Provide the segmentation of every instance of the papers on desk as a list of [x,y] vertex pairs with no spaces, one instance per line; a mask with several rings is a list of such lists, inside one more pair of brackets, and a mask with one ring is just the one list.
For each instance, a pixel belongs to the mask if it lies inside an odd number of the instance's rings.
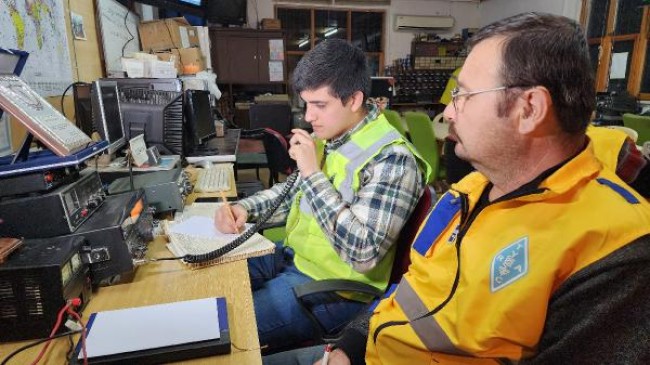
[[[156,360],[165,362],[230,352],[230,340],[225,298],[205,298],[200,299],[93,313],[88,320],[86,346],[87,354],[90,361],[130,361],[135,362]],[[80,363],[84,357],[78,343],[75,356]]]
[[[215,228],[213,218],[205,216],[193,216],[177,224],[172,225],[169,233],[191,235],[207,239],[224,240],[231,241],[237,238],[240,234],[226,234],[221,232]],[[253,226],[253,224],[246,224],[244,229],[246,230]]]
[[[163,227],[169,239],[167,247],[174,255],[178,256],[203,254],[220,248],[237,238],[239,234],[223,234],[214,227],[213,219],[215,211],[222,203],[195,203],[186,207],[182,213],[176,216],[174,221],[164,223]],[[273,253],[275,244],[258,233],[256,233],[243,244],[221,257],[209,262],[196,264],[188,264],[194,267],[234,261]],[[248,224],[244,227],[247,229],[252,225]]]

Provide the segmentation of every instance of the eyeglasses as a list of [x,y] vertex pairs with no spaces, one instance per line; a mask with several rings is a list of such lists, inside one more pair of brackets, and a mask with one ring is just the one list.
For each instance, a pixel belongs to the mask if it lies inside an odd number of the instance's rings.
[[509,88],[507,85],[499,87],[474,91],[460,91],[459,87],[452,88],[451,95],[452,103],[456,112],[457,112],[459,107],[458,104],[458,98],[462,96],[466,97],[477,94],[496,91],[505,90]]

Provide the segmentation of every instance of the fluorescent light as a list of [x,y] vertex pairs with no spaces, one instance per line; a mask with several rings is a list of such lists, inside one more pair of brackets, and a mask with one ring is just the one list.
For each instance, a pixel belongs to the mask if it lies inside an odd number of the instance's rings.
[[306,40],[302,40],[298,45],[299,48],[301,48],[309,44],[309,39],[304,39]]
[[335,27],[328,30],[324,33],[324,37],[328,37],[333,35],[337,33],[338,32],[338,28]]

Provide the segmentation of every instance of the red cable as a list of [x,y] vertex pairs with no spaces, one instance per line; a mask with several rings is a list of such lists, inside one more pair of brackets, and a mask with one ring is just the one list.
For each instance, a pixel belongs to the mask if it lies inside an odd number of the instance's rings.
[[57,318],[57,320],[50,334],[50,338],[45,344],[45,345],[40,352],[37,357],[32,363],[32,365],[36,365],[38,363],[45,353],[51,342],[52,338],[52,337],[58,330],[61,324],[62,319],[63,315],[70,306],[71,304],[70,302],[66,302],[66,304],[62,307],[58,313]]

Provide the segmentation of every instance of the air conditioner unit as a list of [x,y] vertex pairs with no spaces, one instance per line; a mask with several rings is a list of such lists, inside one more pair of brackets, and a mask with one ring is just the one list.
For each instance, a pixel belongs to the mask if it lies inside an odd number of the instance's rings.
[[396,15],[394,24],[395,30],[417,30],[441,28],[451,28],[454,24],[454,18],[450,16],[423,16],[401,15]]

